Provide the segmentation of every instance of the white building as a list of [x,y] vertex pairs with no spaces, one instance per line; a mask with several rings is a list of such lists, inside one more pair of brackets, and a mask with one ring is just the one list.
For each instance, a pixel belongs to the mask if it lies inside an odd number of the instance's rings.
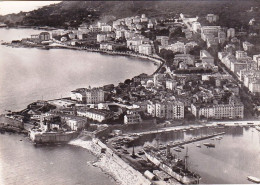
[[109,25],[105,25],[101,26],[101,31],[104,32],[111,32],[112,31],[112,27]]
[[249,83],[249,87],[248,87],[250,92],[254,93],[258,92],[259,94],[260,90],[260,79],[259,78]]
[[79,110],[77,111],[77,115],[80,116],[89,118],[96,121],[101,122],[106,121],[108,119],[113,118],[113,115],[111,111],[106,110],[102,110],[91,108],[89,109],[83,110],[85,109]]
[[191,111],[193,115],[199,118],[203,117],[207,118],[220,119],[226,118],[230,119],[234,119],[243,118],[244,116],[244,105],[242,104],[227,104],[209,105],[199,105],[191,104]]
[[206,18],[210,23],[218,21],[219,17],[218,15],[211,14],[207,14]]
[[197,31],[201,30],[201,24],[198,22],[193,22],[192,24],[192,28],[193,32],[199,32]]
[[97,25],[97,27],[101,29],[102,27],[103,26],[108,25],[106,23],[102,22],[98,22]]
[[127,48],[131,49],[129,50],[133,50],[137,52],[138,52],[139,48],[139,46],[143,44],[143,38],[137,37],[133,37],[135,38],[129,39],[127,41]]
[[126,38],[125,37],[124,31],[120,30],[116,30],[116,39],[122,38]]
[[67,125],[72,129],[70,130],[76,131],[85,127],[86,123],[86,119],[81,119],[77,117],[72,118],[68,117],[69,118],[65,118],[65,121]]
[[150,29],[152,29],[154,26],[152,22],[153,21],[149,21],[148,25],[147,23],[147,28]]
[[156,36],[156,40],[159,40],[162,46],[168,46],[169,37],[167,36]]
[[147,55],[152,55],[153,51],[152,53],[152,46],[149,44],[141,44],[143,45],[139,45],[139,53]]
[[113,50],[113,45],[109,43],[100,43],[100,49],[103,50]]
[[174,90],[177,86],[177,82],[176,81],[171,79],[172,80],[166,80],[166,89]]
[[71,99],[74,100],[78,101],[82,103],[91,104],[95,104],[99,103],[104,102],[104,91],[100,88],[80,88],[82,89],[77,89],[73,91],[71,91]]
[[107,35],[105,34],[97,34],[97,42],[100,42],[107,41]]
[[185,44],[182,42],[177,41],[176,43],[170,45],[170,47],[173,52],[177,52],[184,53],[185,49]]
[[247,51],[251,50],[254,46],[254,45],[246,41],[244,42],[243,43],[243,48],[246,52]]
[[257,70],[260,70],[260,54],[256,55],[253,55],[253,61],[256,62],[257,66]]
[[147,104],[147,110],[148,114],[152,115],[154,117],[169,119],[183,119],[184,117],[184,104],[181,102],[176,101],[174,102],[162,102],[152,103]]
[[227,38],[231,38],[235,37],[235,29],[233,28],[229,28],[227,31]]
[[201,36],[202,40],[207,41],[207,39],[210,37],[208,36],[214,37],[214,35],[218,34],[219,30],[221,30],[221,27],[219,26],[204,26],[202,27],[201,28]]
[[134,113],[130,114],[126,114],[124,117],[124,123],[127,124],[134,124],[142,122],[142,121],[141,117],[139,113]]
[[247,52],[245,51],[236,51],[236,53],[235,54],[237,59],[240,59],[248,57],[247,56]]
[[214,65],[214,57],[211,56],[209,52],[205,50],[201,50],[200,53],[200,58],[202,61],[203,62]]

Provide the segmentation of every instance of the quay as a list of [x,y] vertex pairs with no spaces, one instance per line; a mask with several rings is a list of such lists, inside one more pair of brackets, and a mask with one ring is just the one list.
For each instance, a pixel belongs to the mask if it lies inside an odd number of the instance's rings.
[[[171,148],[172,147],[176,147],[178,146],[187,144],[203,140],[211,138],[218,136],[223,135],[226,133],[224,132],[220,132],[222,133],[218,133],[205,136],[194,138],[191,139],[187,141],[183,140],[185,141],[175,143],[173,144],[168,144],[167,146]],[[163,146],[161,147],[159,148],[161,149],[165,149],[168,147]]]

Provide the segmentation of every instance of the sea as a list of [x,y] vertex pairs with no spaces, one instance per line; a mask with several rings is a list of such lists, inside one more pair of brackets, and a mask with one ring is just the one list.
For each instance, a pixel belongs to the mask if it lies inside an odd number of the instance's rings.
[[[114,56],[75,50],[57,49],[44,50],[33,48],[14,48],[0,45],[0,113],[4,113],[8,110],[17,111],[24,109],[30,103],[37,100],[47,100],[70,96],[70,91],[82,87],[93,87],[102,86],[108,84],[117,84],[142,73],[152,74],[156,70],[156,66],[151,62],[140,59],[121,56]],[[93,185],[112,185],[116,182],[99,169],[90,165],[90,162],[98,159],[84,149],[79,147],[67,145],[55,146],[46,146],[36,147],[25,137],[19,135],[6,133],[0,136],[0,184],[7,185],[11,184],[60,185],[72,185],[76,184]],[[42,30],[26,29],[10,29],[2,28],[0,31],[0,41],[5,42],[30,37],[30,35],[42,32]]]
[[[136,141],[136,150],[140,149],[144,145],[150,145],[157,146],[161,144],[165,145],[184,140],[189,140],[192,138],[210,135],[214,133],[224,133],[220,138],[218,136],[212,139],[208,139],[191,143],[189,144],[183,145],[184,149],[177,148],[181,150],[180,152],[174,150],[174,147],[170,150],[172,154],[179,158],[184,160],[185,156],[189,156],[187,158],[188,169],[200,175],[201,177],[200,184],[251,184],[252,182],[247,180],[248,175],[260,178],[260,132],[253,127],[231,126],[229,127],[206,127],[198,129],[194,127],[185,131],[177,131],[154,135],[149,135],[141,137],[137,143]],[[206,147],[203,143],[210,143],[215,144],[215,147]]]
[[[81,87],[95,87],[110,84],[117,84],[142,73],[152,74],[156,69],[154,63],[146,60],[130,57],[109,55],[90,52],[64,49],[55,49],[45,50],[34,48],[13,48],[0,45],[0,114],[7,110],[17,111],[25,108],[30,103],[37,100],[46,100],[70,96],[71,91]],[[30,37],[30,35],[42,32],[42,30],[26,29],[2,29],[0,31],[0,41],[5,42]]]

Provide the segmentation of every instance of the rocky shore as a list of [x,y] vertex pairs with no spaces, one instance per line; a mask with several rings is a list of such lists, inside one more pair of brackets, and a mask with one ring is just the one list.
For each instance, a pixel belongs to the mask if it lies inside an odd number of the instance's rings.
[[[134,169],[126,163],[120,158],[110,149],[98,139],[94,139],[86,141],[85,141],[81,139],[77,139],[72,141],[68,144],[76,145],[74,146],[79,146],[88,150],[93,154],[98,157],[98,161],[93,163],[93,165],[98,167],[115,179],[118,184],[127,185],[146,185],[151,184],[149,180],[144,177],[141,173]],[[100,153],[102,149],[106,149],[104,153]]]

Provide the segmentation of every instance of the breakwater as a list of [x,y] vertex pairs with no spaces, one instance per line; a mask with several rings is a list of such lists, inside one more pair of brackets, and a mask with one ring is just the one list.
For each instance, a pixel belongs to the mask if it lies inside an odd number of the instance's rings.
[[[126,163],[119,157],[109,148],[103,143],[98,139],[93,139],[88,141],[84,141],[80,139],[77,139],[70,142],[70,144],[82,147],[88,150],[100,159],[92,165],[99,167],[99,168],[103,169],[102,170],[110,175],[116,180],[118,184],[127,185],[146,185],[151,184],[149,180],[144,177],[141,173],[134,169]],[[105,150],[104,154],[100,151]]]

